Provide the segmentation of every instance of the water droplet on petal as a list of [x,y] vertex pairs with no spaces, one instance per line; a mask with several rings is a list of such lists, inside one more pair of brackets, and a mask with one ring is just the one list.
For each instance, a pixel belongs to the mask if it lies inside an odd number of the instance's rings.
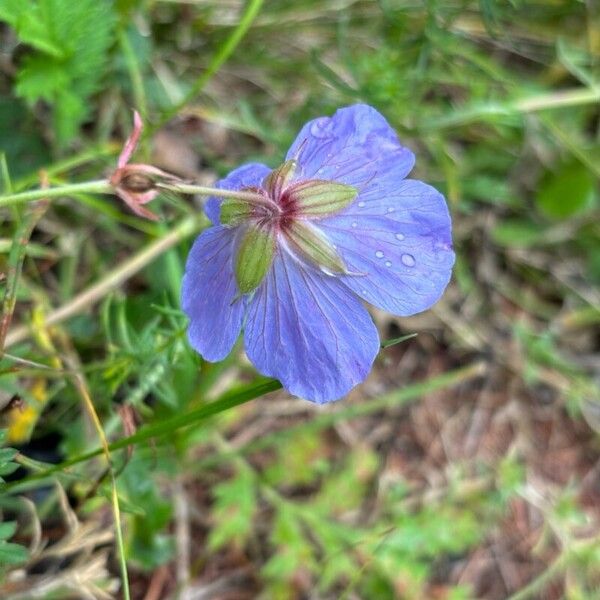
[[315,120],[312,124],[310,128],[310,133],[315,137],[320,138],[324,138],[328,136],[327,126],[329,121],[329,117],[323,117]]
[[388,260],[389,261],[385,261],[385,266],[389,268],[390,267],[392,266],[392,262]]
[[416,263],[415,259],[412,255],[408,254],[404,254],[401,256],[401,260],[404,265],[410,267],[414,267]]
[[366,289],[362,289],[361,292],[362,295],[367,295],[367,291]]
[[381,259],[382,258],[384,257],[384,253],[381,251],[376,251],[375,254],[376,257]]
[[396,233],[395,236],[397,240],[401,241],[405,239],[405,235],[401,233]]
[[363,201],[359,201],[358,204],[358,206],[362,208],[363,207],[365,206],[365,202]]
[[355,222],[352,222],[351,226],[353,227],[351,228],[356,228],[357,226],[358,225],[356,221],[354,221]]
[[392,207],[388,207],[387,210],[388,213],[390,213],[394,212],[395,209]]

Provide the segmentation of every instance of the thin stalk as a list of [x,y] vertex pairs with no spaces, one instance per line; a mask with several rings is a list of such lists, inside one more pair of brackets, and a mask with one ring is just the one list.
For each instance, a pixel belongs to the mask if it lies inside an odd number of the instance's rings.
[[[48,199],[85,193],[114,194],[114,188],[108,180],[96,180],[87,182],[52,187],[45,189],[37,189],[0,196],[0,208],[22,204],[44,198]],[[183,183],[170,184],[158,182],[155,187],[163,190],[185,194],[195,194],[207,196],[215,196],[225,198],[233,198],[243,200],[255,205],[273,207],[272,202],[260,194],[249,192],[222,189]]]
[[122,531],[121,517],[116,480],[110,454],[109,445],[100,420],[93,403],[86,382],[80,374],[76,374],[73,378],[76,386],[84,402],[89,415],[93,423],[99,437],[103,453],[106,459],[110,475],[112,492],[111,497],[115,531],[118,551],[118,558],[120,566],[124,600],[130,600],[130,595],[128,574],[125,556],[125,549]]
[[243,13],[236,27],[224,44],[222,44],[206,70],[197,80],[180,102],[176,104],[164,113],[158,124],[151,129],[155,130],[159,128],[176,115],[183,108],[199,94],[208,82],[217,72],[234,51],[246,34],[259,12],[264,0],[249,0]]
[[44,198],[48,199],[72,195],[82,193],[90,193],[113,194],[113,186],[106,180],[96,180],[92,181],[65,185],[43,189],[37,189],[11,194],[0,196],[0,208],[17,205]]
[[2,302],[0,318],[0,357],[3,357],[5,341],[15,308],[17,289],[22,270],[27,248],[32,232],[48,207],[48,202],[45,198],[34,205],[18,226],[10,249],[6,287],[4,297]]
[[160,182],[155,184],[158,189],[185,194],[194,194],[206,196],[215,196],[225,198],[230,198],[244,200],[253,205],[262,206],[273,209],[277,206],[266,197],[258,193],[230,190],[201,186],[193,184],[179,183],[168,183]]

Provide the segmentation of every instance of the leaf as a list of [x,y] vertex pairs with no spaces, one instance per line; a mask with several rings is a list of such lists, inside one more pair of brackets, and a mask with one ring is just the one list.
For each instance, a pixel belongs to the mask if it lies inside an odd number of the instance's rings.
[[17,524],[16,522],[11,521],[9,522],[0,523],[0,566],[10,564],[17,564],[25,561],[28,557],[27,549],[17,544],[7,542],[6,540],[13,536],[16,530]]
[[514,219],[512,220],[506,220],[495,227],[492,231],[492,237],[497,244],[508,247],[526,247],[534,245],[540,241],[544,233],[539,226],[529,222]]
[[63,147],[74,138],[80,125],[88,117],[89,97],[99,89],[107,64],[109,50],[115,38],[115,17],[112,0],[100,2],[93,0],[5,0],[0,8],[0,20],[4,20],[14,28],[21,42],[32,47],[34,51],[24,58],[17,74],[17,94],[31,103],[42,99],[53,105],[56,140],[59,146]]
[[542,183],[536,197],[537,206],[541,212],[549,218],[558,219],[567,218],[582,210],[593,202],[595,194],[595,178],[585,166],[579,162],[569,162],[562,165],[546,177]]
[[234,478],[216,486],[214,492],[216,499],[213,514],[215,525],[209,536],[209,546],[213,549],[218,549],[232,542],[238,546],[243,545],[251,532],[253,528],[257,504],[256,482],[252,472],[247,469],[241,469]]
[[41,99],[51,102],[54,94],[69,85],[70,79],[69,75],[61,64],[48,60],[44,55],[29,55],[24,59],[20,70],[17,76],[17,81],[15,89],[18,96],[31,103]]
[[0,566],[11,564],[18,564],[26,561],[28,557],[28,552],[26,548],[17,544],[5,542],[0,542]]

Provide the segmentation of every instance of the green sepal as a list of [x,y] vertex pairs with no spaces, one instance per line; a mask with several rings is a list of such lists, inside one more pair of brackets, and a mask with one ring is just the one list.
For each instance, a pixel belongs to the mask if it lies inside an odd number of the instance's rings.
[[272,265],[275,251],[275,239],[274,232],[269,229],[262,229],[253,227],[246,230],[238,246],[235,264],[235,277],[240,294],[246,294],[255,290],[261,283]]
[[288,193],[293,200],[302,217],[322,217],[331,215],[340,211],[349,205],[358,196],[358,189],[352,186],[336,182],[321,180],[307,180],[293,185],[288,189]]
[[273,198],[278,198],[283,190],[286,188],[293,178],[298,166],[298,162],[294,159],[291,159],[284,162],[281,166],[274,170],[266,176],[263,182],[263,186],[267,189]]
[[324,272],[331,275],[347,274],[348,272],[342,259],[336,251],[334,247],[320,230],[307,222],[296,221],[287,228],[285,233],[289,244],[292,250],[297,252],[301,257],[317,266]]
[[232,198],[228,198],[221,203],[220,212],[220,219],[222,224],[232,226],[239,225],[247,221],[247,219],[252,215],[253,208],[247,201]]

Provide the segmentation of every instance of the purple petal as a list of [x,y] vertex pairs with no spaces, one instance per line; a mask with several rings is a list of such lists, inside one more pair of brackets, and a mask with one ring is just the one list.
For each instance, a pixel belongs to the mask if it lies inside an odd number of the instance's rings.
[[357,273],[340,278],[350,289],[373,305],[396,315],[407,316],[426,310],[439,300],[450,279],[455,256],[452,250],[451,223],[444,197],[431,186],[416,180],[398,180],[392,171],[385,177],[372,182],[353,204],[340,214],[320,221],[318,225],[334,245],[351,273]]
[[333,117],[321,117],[307,123],[302,129],[287,154],[288,159],[297,158],[301,167],[299,178],[316,178],[333,180],[360,188],[378,176],[381,176],[391,168],[403,173],[401,178],[405,177],[414,166],[414,156],[412,152],[401,145],[395,132],[381,114],[370,106],[359,104],[337,110]]
[[197,238],[188,256],[182,288],[182,308],[189,318],[188,338],[192,347],[206,359],[213,362],[223,359],[231,350],[240,332],[245,306],[244,300],[235,298],[238,294],[233,271],[233,256],[235,230],[216,225],[206,230]]
[[378,333],[368,313],[359,300],[336,279],[299,264],[284,250],[280,248],[271,270],[249,304],[245,330],[245,347],[249,358],[261,373],[278,378],[290,393],[318,403],[325,403],[339,398],[366,378],[379,349]]
[[[218,181],[215,186],[217,189],[238,190],[247,187],[260,187],[264,178],[271,172],[271,169],[262,163],[250,163],[237,168],[231,172],[223,179]],[[222,199],[214,196],[207,198],[204,209],[205,213],[215,226],[220,223],[219,213]]]

